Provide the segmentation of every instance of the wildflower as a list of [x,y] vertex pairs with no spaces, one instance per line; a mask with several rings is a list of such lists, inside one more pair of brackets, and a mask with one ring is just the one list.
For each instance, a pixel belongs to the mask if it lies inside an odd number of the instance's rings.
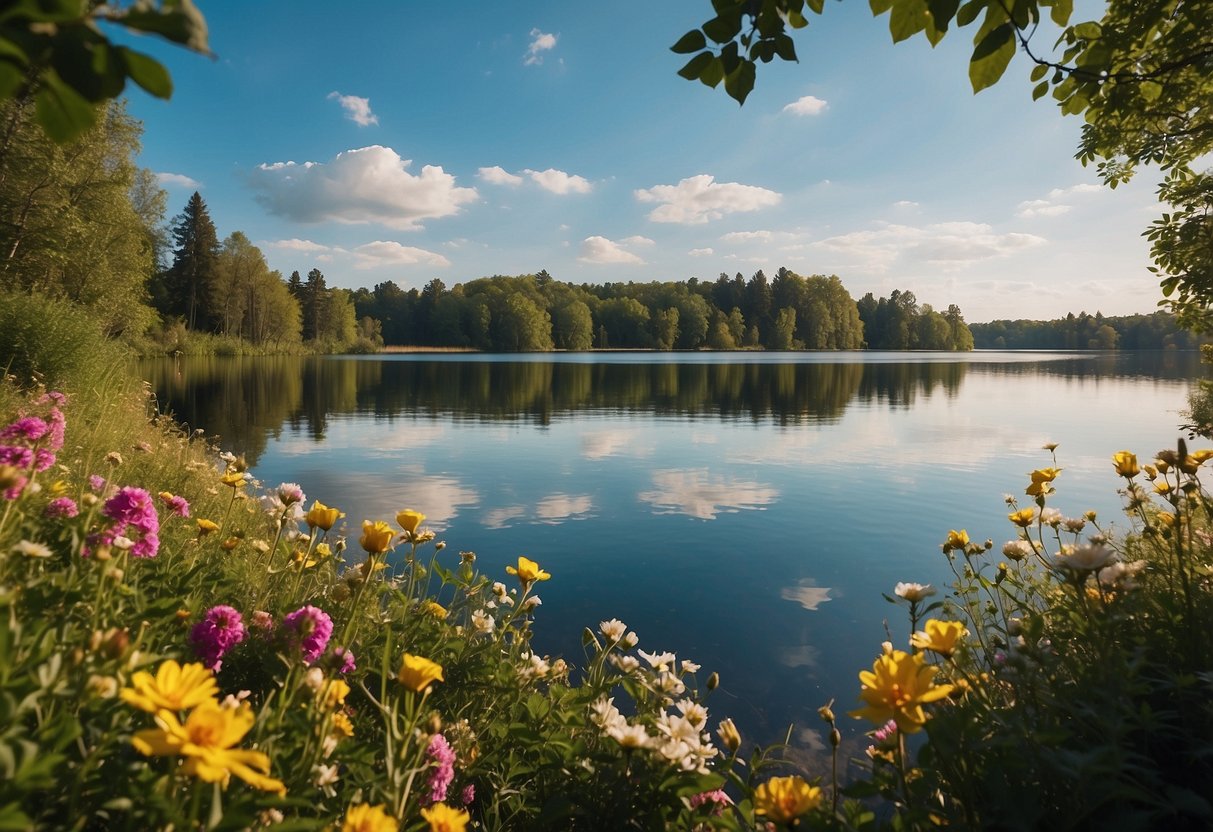
[[1010,513],[1007,518],[1014,524],[1023,528],[1026,528],[1032,524],[1035,518],[1035,510],[1032,506]]
[[[429,823],[429,832],[465,832],[470,819],[469,813],[464,810],[452,808],[443,803],[437,803],[430,807],[421,809],[422,818]],[[368,832],[379,832],[379,830],[368,830]]]
[[336,647],[329,655],[327,662],[336,672],[343,675],[351,672],[356,669],[356,664],[354,654],[350,649],[343,647]]
[[281,483],[277,489],[277,497],[283,504],[287,506],[303,502],[306,498],[302,489],[297,483]]
[[690,808],[695,809],[707,805],[712,806],[712,816],[720,816],[723,812],[725,807],[733,805],[734,801],[721,789],[716,789],[692,795],[689,799]]
[[386,813],[383,805],[371,806],[364,803],[348,808],[340,832],[396,832],[399,828],[399,822]]
[[532,610],[536,607],[542,604],[541,598],[535,594],[526,598],[520,609],[528,612]]
[[719,724],[717,730],[717,734],[724,745],[731,752],[736,752],[739,748],[741,744],[741,738],[739,732],[731,718],[725,718]]
[[693,674],[699,671],[702,666],[689,660],[682,660],[680,663],[681,672],[684,674]]
[[511,566],[506,566],[506,573],[516,575],[524,588],[536,581],[545,581],[552,577],[549,573],[541,569],[537,563],[523,556],[519,556],[517,567]]
[[612,654],[609,659],[623,674],[630,674],[639,668],[640,664],[639,660],[632,656],[626,655]]
[[23,417],[0,430],[0,439],[16,439],[23,440],[28,443],[36,443],[50,432],[50,427],[43,419],[36,417]]
[[611,642],[618,642],[624,637],[626,630],[626,625],[617,619],[610,619],[612,620],[600,622],[599,628],[601,633],[605,637]]
[[154,677],[147,671],[136,672],[131,679],[132,687],[123,689],[119,694],[123,701],[139,709],[153,713],[163,710],[176,711],[194,707],[215,697],[218,689],[212,673],[200,663],[192,663],[183,666],[170,659],[161,664]]
[[1128,479],[1135,477],[1140,471],[1136,455],[1126,450],[1117,452],[1113,455],[1112,459],[1116,473]]
[[1041,510],[1039,518],[1040,523],[1056,528],[1059,526],[1063,518],[1062,513],[1057,509],[1049,507]]
[[1136,585],[1134,579],[1148,564],[1144,559],[1127,563],[1119,561],[1099,570],[1097,574],[1097,580],[1106,589],[1114,588],[1133,589]]
[[330,616],[319,608],[307,605],[285,616],[282,623],[282,629],[293,648],[301,650],[301,656],[304,662],[309,664],[319,658],[324,652],[332,633],[333,625]]
[[219,529],[219,525],[210,520],[203,518],[197,518],[196,522],[198,530],[198,537],[200,538],[218,530]]
[[471,619],[474,628],[478,633],[489,634],[493,632],[495,625],[495,621],[493,617],[487,614],[482,610],[477,610],[472,613]]
[[29,558],[44,559],[49,558],[53,556],[51,549],[44,544],[23,539],[12,547],[11,551],[15,554],[19,554]]
[[960,639],[968,633],[962,622],[941,621],[936,619],[928,619],[924,624],[924,630],[914,633],[911,639],[911,644],[921,650],[929,650],[946,657],[951,656],[955,650]]
[[59,518],[72,518],[77,516],[79,512],[78,506],[74,500],[69,497],[63,496],[52,499],[48,504],[44,512],[46,517],[54,519]]
[[623,639],[622,643],[625,647],[630,649],[635,647],[638,645],[639,639],[635,632],[628,632],[626,636]]
[[430,792],[423,798],[427,805],[446,801],[447,791],[454,778],[454,764],[456,760],[456,756],[449,743],[441,733],[432,736],[425,752],[425,758],[428,764],[433,767],[426,784]]
[[1020,561],[1031,555],[1035,550],[1032,544],[1025,540],[1019,539],[1013,541],[1009,541],[1005,543],[1002,549],[1003,555],[1015,561]]
[[159,522],[154,503],[146,490],[134,487],[124,487],[106,501],[101,513],[113,522],[109,527],[88,537],[88,547],[106,547],[115,544],[116,538],[125,537],[132,541],[131,556],[139,558],[151,558],[157,555],[159,547]]
[[330,733],[335,736],[348,738],[354,736],[354,731],[352,723],[347,715],[341,711],[337,711],[332,715]]
[[460,797],[460,802],[465,806],[470,805],[475,799],[475,791],[474,784],[469,783],[462,789]]
[[206,612],[203,618],[191,629],[189,640],[196,654],[208,669],[217,672],[221,669],[223,656],[232,648],[243,640],[247,632],[240,613],[232,607],[224,605],[217,605]]
[[945,553],[957,549],[963,549],[969,544],[970,540],[966,530],[950,530],[947,539],[943,545],[943,549]]
[[1077,534],[1082,532],[1087,522],[1085,518],[1080,517],[1078,518],[1063,518],[1061,524],[1067,532]]
[[624,722],[621,724],[614,724],[607,728],[606,734],[619,743],[622,748],[629,749],[645,748],[651,744],[652,738],[647,733],[643,725],[629,725]]
[[931,584],[925,584],[905,582],[898,582],[894,589],[894,594],[897,596],[913,603],[919,602],[937,593]]
[[399,682],[407,688],[416,692],[421,692],[430,686],[433,681],[444,681],[443,670],[442,666],[428,659],[406,653],[402,656],[402,664],[397,676]]
[[1060,569],[1077,572],[1088,572],[1103,569],[1116,554],[1113,550],[1101,544],[1086,543],[1078,546],[1066,547],[1053,558],[1053,565]]
[[873,733],[874,738],[883,745],[892,744],[896,742],[897,728],[897,722],[891,719],[883,725],[877,728]]
[[675,654],[668,652],[656,654],[650,654],[642,650],[637,652],[653,668],[660,671],[664,671],[672,668],[675,661]]
[[822,793],[820,787],[812,786],[798,776],[774,777],[759,785],[754,793],[754,810],[756,814],[765,816],[776,823],[792,824],[800,817],[818,806],[822,801]]
[[1030,475],[1031,479],[1031,484],[1025,489],[1025,493],[1030,496],[1041,497],[1053,491],[1051,484],[1062,470],[1055,468],[1045,468],[1033,471]]
[[269,612],[262,610],[255,610],[251,619],[252,626],[260,630],[267,631],[273,628],[273,617]]
[[1171,484],[1165,480],[1157,480],[1154,485],[1154,491],[1160,495],[1164,495],[1168,493],[1172,490]]
[[707,709],[702,705],[690,699],[683,699],[674,704],[687,721],[698,728],[705,723],[708,715]]
[[891,650],[875,660],[871,671],[860,671],[861,686],[860,697],[866,707],[851,712],[850,716],[867,719],[879,724],[893,718],[902,732],[914,733],[920,730],[927,718],[922,706],[946,697],[952,689],[952,685],[934,685],[936,667],[925,664],[922,655],[911,655],[899,650]]
[[426,518],[425,514],[410,509],[406,509],[397,513],[395,518],[397,523],[411,538]]
[[346,698],[352,689],[345,681],[338,679],[330,681],[324,690],[322,698],[324,707],[331,710],[345,703]]
[[390,526],[382,521],[363,521],[363,534],[360,539],[360,545],[369,554],[382,554],[388,550],[395,535]]
[[164,491],[157,495],[170,511],[180,517],[186,518],[190,516],[190,507],[188,501],[183,497]]
[[317,764],[313,769],[313,777],[312,784],[319,788],[335,784],[339,781],[339,770],[337,765]]
[[448,610],[440,604],[432,599],[427,599],[421,606],[421,612],[431,616],[439,620],[445,620],[448,616]]
[[220,481],[222,484],[234,489],[242,488],[246,484],[247,474],[243,471],[228,470],[221,476]]
[[318,528],[326,532],[330,530],[339,518],[343,516],[339,509],[329,507],[319,501],[314,501],[313,505],[307,512],[304,519],[310,528]]
[[626,725],[626,720],[613,704],[613,698],[602,697],[594,702],[591,706],[591,721],[605,732],[613,726]]

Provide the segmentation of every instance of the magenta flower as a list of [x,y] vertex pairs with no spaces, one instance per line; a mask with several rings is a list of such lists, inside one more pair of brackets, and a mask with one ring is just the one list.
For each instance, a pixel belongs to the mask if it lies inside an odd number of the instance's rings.
[[74,500],[65,496],[52,499],[48,504],[45,510],[45,515],[49,518],[72,518],[77,516],[79,512],[78,506]]
[[0,430],[0,439],[19,439],[31,443],[37,442],[49,433],[51,429],[47,422],[37,417],[23,417]]
[[13,467],[26,470],[30,468],[34,460],[34,452],[29,448],[13,445],[0,445],[0,464],[9,465]]
[[721,789],[716,789],[695,794],[688,799],[692,809],[709,804],[713,816],[720,816],[726,806],[733,805],[734,801]]
[[333,627],[332,621],[328,614],[316,607],[308,605],[285,616],[282,623],[282,629],[291,648],[300,650],[304,662],[310,664],[320,657],[324,652],[332,633]]
[[223,656],[232,648],[244,639],[246,631],[241,614],[231,606],[219,605],[208,610],[202,619],[190,630],[189,641],[196,654],[208,669],[217,672],[221,669]]
[[350,673],[356,669],[355,657],[352,651],[344,647],[337,647],[329,653],[326,662],[334,672],[344,675]]
[[91,490],[98,492],[103,491],[106,486],[106,479],[98,475],[89,475],[88,480]]
[[430,793],[422,798],[427,805],[445,801],[449,787],[454,778],[454,764],[456,760],[456,754],[442,734],[435,734],[431,739],[425,753],[425,758],[433,768],[426,783]]
[[173,495],[167,492],[165,492],[160,495],[166,506],[172,513],[180,517],[187,518],[190,516],[190,506],[187,500],[183,497],[179,495]]
[[90,548],[110,545],[116,537],[123,536],[134,542],[130,555],[139,558],[150,558],[158,555],[159,541],[158,536],[159,522],[154,503],[150,495],[144,489],[133,487],[124,487],[106,501],[101,513],[113,522],[108,528],[90,535],[87,540],[88,546],[84,553],[88,554]]
[[475,799],[475,791],[474,784],[468,783],[462,790],[460,799],[463,806],[469,806]]

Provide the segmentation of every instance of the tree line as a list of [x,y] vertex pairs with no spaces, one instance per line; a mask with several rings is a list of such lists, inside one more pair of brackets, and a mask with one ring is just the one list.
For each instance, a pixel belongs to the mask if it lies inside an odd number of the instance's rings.
[[1092,316],[1084,311],[1077,315],[1070,313],[1064,318],[1045,321],[1027,320],[999,320],[970,326],[975,346],[980,349],[1113,350],[1197,349],[1205,339],[1182,326],[1174,314],[1160,311],[1150,314],[1105,317],[1099,312]]

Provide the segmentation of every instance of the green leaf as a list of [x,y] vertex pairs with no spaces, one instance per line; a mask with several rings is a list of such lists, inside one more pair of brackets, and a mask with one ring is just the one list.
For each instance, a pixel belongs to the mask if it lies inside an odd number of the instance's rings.
[[753,88],[755,81],[755,64],[751,61],[743,59],[735,71],[725,76],[725,88],[728,95],[738,101],[739,105],[744,104],[746,98]]
[[680,54],[687,54],[701,50],[706,48],[706,39],[702,31],[698,30],[692,30],[683,35],[676,44],[671,47],[671,51]]
[[706,67],[716,57],[709,51],[704,51],[695,56],[685,65],[676,73],[687,80],[695,80],[699,78]]
[[715,88],[723,80],[725,75],[723,63],[719,58],[714,58],[701,73],[699,80],[704,84],[710,87]]
[[1075,25],[1072,29],[1073,34],[1078,38],[1084,40],[1095,40],[1101,38],[1102,30],[1099,24],[1093,21],[1088,21]]
[[956,21],[958,26],[963,27],[967,26],[975,21],[985,6],[984,0],[969,0],[971,1],[960,7],[956,15]]
[[925,27],[930,15],[925,0],[899,0],[892,8],[889,24],[890,32],[895,43],[903,41],[922,31]]
[[[787,17],[788,24],[794,29],[798,29],[806,27],[808,23],[807,19],[799,12],[790,12]],[[821,11],[817,10],[820,15]]]
[[798,59],[795,50],[794,42],[791,37],[785,34],[780,34],[775,39],[774,45],[776,54],[783,60],[797,63]]
[[151,95],[164,99],[170,98],[173,90],[172,80],[168,72],[162,64],[146,55],[134,51],[124,47],[118,47],[118,52],[125,64],[127,73],[132,80]]
[[722,15],[706,22],[702,28],[703,33],[717,43],[722,44],[732,41],[741,31],[740,16],[726,18]]
[[1151,102],[1156,101],[1161,95],[1163,91],[1162,85],[1156,82],[1147,80],[1142,82],[1139,87],[1140,93],[1145,100]]
[[927,5],[933,19],[935,27],[941,32],[945,32],[956,15],[959,5],[959,0],[927,0]]
[[1033,83],[1039,81],[1047,74],[1049,67],[1043,64],[1037,64],[1032,70],[1030,74],[1030,79]]
[[970,62],[969,73],[971,84],[975,93],[996,83],[1002,76],[1015,52],[1014,26],[1009,23],[1004,23],[987,34],[976,47]]
[[1054,0],[1050,13],[1052,21],[1058,26],[1062,27],[1066,26],[1073,11],[1073,0]]
[[170,41],[183,45],[197,52],[209,54],[207,25],[204,18],[191,0],[166,0],[162,9],[157,9],[149,4],[141,4],[120,15],[115,16],[115,21],[131,29],[159,35]]
[[42,84],[36,95],[36,119],[50,138],[58,143],[64,143],[77,137],[94,124],[96,115],[94,108],[87,100],[61,80],[55,72],[51,71],[42,75]]
[[1035,86],[1032,93],[1032,97],[1034,101],[1039,99],[1047,94],[1049,89],[1049,84],[1047,81],[1043,81]]
[[878,16],[890,10],[893,6],[895,0],[869,0],[869,3],[873,16]]
[[[819,15],[823,14],[824,8],[824,0],[807,0],[807,4],[812,11]],[[799,16],[803,19],[799,12],[794,12]],[[789,21],[792,15],[789,14]]]

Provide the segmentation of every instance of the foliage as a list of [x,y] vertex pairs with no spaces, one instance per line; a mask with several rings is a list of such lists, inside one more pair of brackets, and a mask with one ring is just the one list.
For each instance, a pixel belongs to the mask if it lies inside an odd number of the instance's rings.
[[173,86],[166,68],[148,55],[111,42],[105,34],[105,26],[119,27],[137,34],[153,34],[201,53],[207,53],[207,25],[191,0],[163,0],[158,4],[146,1],[125,6],[70,0],[23,0],[8,3],[0,17],[0,101],[12,99],[35,106],[36,120],[51,139],[62,144],[76,139],[96,123],[97,105],[121,95],[128,78],[155,97],[170,98]]
[[0,290],[0,370],[21,379],[39,378],[50,384],[90,385],[120,358],[116,346],[105,338],[94,315],[84,308],[61,299],[53,299],[39,294]]
[[[1213,202],[1213,176],[1191,169],[1213,150],[1213,115],[1205,104],[1213,90],[1213,75],[1208,71],[1213,50],[1213,5],[1166,0],[1107,0],[1100,19],[1073,22],[1074,0],[870,0],[874,15],[888,14],[890,34],[895,43],[922,34],[935,46],[952,27],[974,30],[969,76],[975,93],[1000,81],[1017,50],[1030,58],[1034,99],[1050,94],[1063,114],[1081,116],[1084,122],[1076,156],[1084,165],[1095,162],[1103,181],[1113,188],[1129,179],[1142,164],[1157,164],[1166,174],[1157,194],[1168,211],[1145,232],[1167,305],[1186,326],[1203,331],[1213,326],[1213,259],[1208,242],[1213,232],[1209,207]],[[714,87],[723,81],[728,94],[742,104],[754,86],[757,65],[778,58],[795,62],[797,55],[790,31],[808,26],[807,12],[823,13],[823,0],[713,0],[714,17],[687,33],[671,48],[677,53],[694,55],[678,74]],[[1061,33],[1051,50],[1040,50],[1036,42],[1046,15]]]
[[1200,345],[1201,337],[1182,328],[1175,316],[1162,311],[1147,315],[1111,316],[1082,312],[1077,315],[1070,313],[1064,318],[1047,321],[1023,320],[1002,320],[970,325],[975,345],[982,349],[1064,349],[1068,350],[1105,349],[1133,350],[1194,349]]

